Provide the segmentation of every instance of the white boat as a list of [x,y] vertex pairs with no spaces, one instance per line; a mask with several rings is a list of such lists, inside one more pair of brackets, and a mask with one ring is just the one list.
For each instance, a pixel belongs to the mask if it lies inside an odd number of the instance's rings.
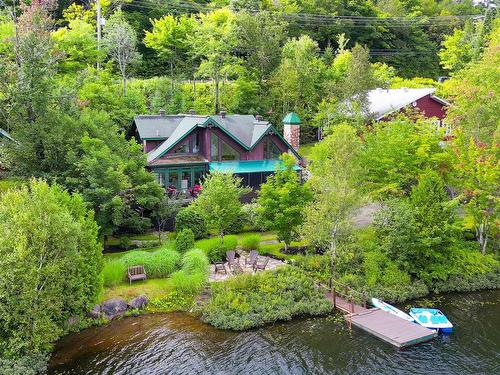
[[410,308],[410,314],[415,320],[419,324],[427,328],[437,330],[442,333],[451,333],[453,330],[453,325],[448,319],[441,311],[437,309],[425,308]]
[[414,318],[393,306],[383,301],[376,298],[372,298],[372,304],[376,307],[382,310],[392,314],[402,319],[412,322],[414,322]]

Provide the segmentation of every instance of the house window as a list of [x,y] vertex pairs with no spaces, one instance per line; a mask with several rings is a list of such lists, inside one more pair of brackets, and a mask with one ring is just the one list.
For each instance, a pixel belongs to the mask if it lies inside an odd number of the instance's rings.
[[264,159],[279,159],[282,153],[280,149],[276,146],[272,140],[268,139],[267,139],[264,145]]
[[189,141],[186,141],[180,145],[173,153],[176,154],[185,153],[189,153]]
[[191,151],[194,153],[198,153],[200,149],[200,147],[199,132],[197,131],[194,136],[193,150]]
[[164,173],[162,172],[159,172],[155,173],[156,175],[157,182],[162,186],[166,185],[165,184],[164,177]]
[[221,161],[238,160],[239,160],[240,156],[240,154],[230,146],[230,145],[225,142],[221,140]]
[[179,175],[177,170],[169,170],[168,177],[168,187],[174,188],[178,188],[179,186]]
[[211,160],[214,161],[218,161],[219,159],[219,157],[218,136],[213,133],[211,133]]

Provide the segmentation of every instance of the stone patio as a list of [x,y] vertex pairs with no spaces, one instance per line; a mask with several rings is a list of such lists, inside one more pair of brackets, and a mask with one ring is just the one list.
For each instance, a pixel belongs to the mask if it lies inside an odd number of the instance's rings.
[[[210,271],[209,282],[222,281],[227,279],[242,272],[233,272],[229,267],[229,263],[225,261],[224,266],[226,270],[226,274],[221,271],[215,273],[215,267],[212,263],[210,266]],[[270,257],[264,256],[259,255],[259,259],[269,259],[265,270],[271,270],[286,264],[282,261]],[[245,252],[241,251],[238,259],[242,269],[243,273],[251,274],[255,273],[254,272],[251,266],[244,267],[245,262],[245,258],[248,254]]]

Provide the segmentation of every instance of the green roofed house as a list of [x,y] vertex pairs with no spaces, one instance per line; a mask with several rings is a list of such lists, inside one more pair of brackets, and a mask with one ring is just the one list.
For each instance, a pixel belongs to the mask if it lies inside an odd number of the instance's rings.
[[[288,113],[284,119],[284,137],[279,133],[274,126],[260,116],[246,115],[228,115],[222,111],[219,115],[205,116],[197,115],[191,110],[189,114],[167,115],[162,110],[159,115],[139,115],[134,118],[135,138],[142,143],[147,157],[147,167],[157,175],[158,182],[168,189],[186,190],[192,188],[205,173],[212,171],[221,171],[235,174],[243,179],[243,185],[257,188],[265,181],[267,177],[281,167],[280,154],[287,152],[295,156],[298,165],[300,158],[298,153],[300,130],[300,120],[296,113]],[[301,170],[297,164],[297,171]]]

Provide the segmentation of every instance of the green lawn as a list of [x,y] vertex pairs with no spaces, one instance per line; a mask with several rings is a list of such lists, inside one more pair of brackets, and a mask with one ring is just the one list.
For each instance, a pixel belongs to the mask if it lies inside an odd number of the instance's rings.
[[109,253],[105,253],[103,254],[105,262],[106,261],[116,260],[127,254],[136,251],[143,251],[152,252],[157,250],[161,248],[170,246],[170,242],[165,242],[160,246],[148,248],[141,248],[124,251]]
[[122,298],[127,301],[139,295],[146,295],[149,299],[157,297],[162,297],[170,293],[173,289],[170,277],[161,279],[150,279],[143,281],[137,281],[130,284],[125,282],[114,287],[108,287],[103,290],[101,297],[101,302],[110,298]]

